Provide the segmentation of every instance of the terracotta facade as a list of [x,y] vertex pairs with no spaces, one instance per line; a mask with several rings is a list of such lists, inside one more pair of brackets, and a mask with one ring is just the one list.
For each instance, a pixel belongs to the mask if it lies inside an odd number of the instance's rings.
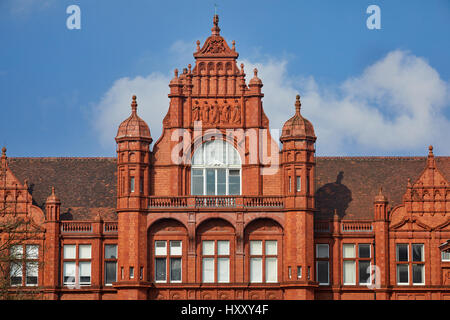
[[[374,157],[332,158],[315,156],[315,133],[312,123],[302,116],[300,96],[293,100],[294,115],[285,123],[281,132],[281,151],[269,128],[269,121],[263,110],[263,83],[258,77],[256,68],[247,84],[243,65],[237,66],[238,54],[233,40],[231,48],[220,34],[218,16],[214,16],[212,33],[201,47],[198,41],[194,66],[189,65],[180,74],[176,69],[169,85],[169,109],[164,119],[162,136],[154,143],[148,125],[137,115],[138,99],[133,95],[130,117],[121,123],[117,135],[117,158],[7,158],[5,148],[1,157],[0,200],[4,214],[25,217],[31,221],[38,235],[28,242],[38,245],[40,262],[37,287],[46,299],[403,299],[450,299],[450,157],[435,157],[431,146],[427,157]],[[376,279],[368,278],[368,266],[376,266]],[[27,289],[25,268],[22,273],[22,285]]]

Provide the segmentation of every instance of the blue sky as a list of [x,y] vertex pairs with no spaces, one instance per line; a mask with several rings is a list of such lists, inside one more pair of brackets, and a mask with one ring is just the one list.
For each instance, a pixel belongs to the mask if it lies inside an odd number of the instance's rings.
[[[305,115],[315,126],[318,138],[317,155],[427,155],[427,144],[434,144],[436,155],[449,155],[450,91],[450,2],[446,0],[335,1],[211,0],[166,1],[82,0],[0,0],[0,108],[0,144],[8,147],[8,156],[115,156],[114,137],[118,124],[129,114],[129,101],[132,93],[138,94],[139,112],[149,124],[155,141],[159,138],[161,121],[167,109],[168,82],[175,67],[180,69],[194,63],[195,40],[203,41],[210,35],[214,3],[218,4],[221,32],[227,41],[235,40],[240,60],[245,62],[247,75],[251,75],[252,66],[258,66],[263,86],[265,108],[273,128],[279,128],[293,114],[295,95],[298,91],[304,97],[302,109]],[[81,7],[81,30],[68,30],[66,26],[66,8],[73,3]],[[369,30],[366,26],[366,7],[376,3],[381,9],[381,30]]]

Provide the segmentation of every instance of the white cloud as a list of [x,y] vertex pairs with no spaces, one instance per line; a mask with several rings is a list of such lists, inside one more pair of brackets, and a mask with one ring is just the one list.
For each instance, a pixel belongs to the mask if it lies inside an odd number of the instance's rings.
[[115,150],[115,143],[114,139],[117,133],[118,125],[131,114],[131,97],[136,93],[138,106],[137,112],[140,117],[146,121],[150,128],[151,133],[154,143],[160,137],[162,129],[162,120],[167,112],[169,104],[168,94],[170,77],[159,73],[153,73],[145,77],[139,76],[133,79],[127,78],[123,78],[116,80],[112,86],[104,95],[94,109],[94,127],[98,131],[101,144],[107,149],[111,150]]
[[[449,108],[450,85],[441,79],[437,71],[430,66],[424,59],[403,51],[393,51],[381,60],[370,66],[360,75],[353,77],[334,87],[320,85],[311,77],[302,77],[288,73],[288,61],[273,59],[258,63],[244,60],[247,82],[253,77],[253,67],[259,68],[258,76],[263,80],[263,107],[269,119],[271,128],[281,128],[284,122],[294,114],[295,94],[302,94],[302,114],[313,123],[318,138],[317,149],[319,155],[359,155],[407,154],[424,155],[428,144],[434,144],[438,154],[449,154],[450,150],[450,122],[442,112],[444,108]],[[146,77],[124,78],[117,80],[104,96],[96,107],[95,127],[99,130],[102,143],[106,146],[113,146],[117,127],[130,113],[131,94],[138,94],[138,113],[149,125],[155,142],[161,134],[162,120],[168,109],[169,76],[153,73]],[[184,55],[184,43],[175,43],[171,50],[179,51]]]

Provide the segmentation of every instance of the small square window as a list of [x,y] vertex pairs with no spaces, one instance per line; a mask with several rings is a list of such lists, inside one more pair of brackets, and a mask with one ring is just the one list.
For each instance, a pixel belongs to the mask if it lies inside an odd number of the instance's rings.
[[359,258],[370,258],[371,256],[371,245],[369,244],[360,244],[358,245],[359,253]]
[[163,256],[167,255],[167,247],[166,249],[167,244],[166,241],[155,241],[155,255],[159,256]]
[[217,242],[218,248],[218,255],[228,255],[230,254],[230,250],[229,241],[219,241]]
[[117,245],[110,245],[106,244],[105,247],[105,259],[117,259]]
[[408,262],[409,258],[408,248],[408,244],[397,244],[397,261],[402,262]]
[[316,247],[316,257],[319,258],[329,258],[329,245],[327,244],[317,244]]
[[450,251],[446,252],[444,250],[441,254],[441,260],[445,262],[450,262]]
[[79,245],[79,259],[91,259],[91,245]]
[[37,245],[27,245],[26,248],[26,253],[27,259],[38,259],[39,253],[39,246]]
[[423,262],[423,244],[412,244],[412,261],[417,262]]
[[353,244],[343,244],[343,257],[346,258],[355,258],[355,245]]
[[268,240],[266,241],[265,242],[265,248],[266,252],[264,253],[267,255],[277,255],[277,241],[272,240]]
[[182,242],[180,241],[170,241],[170,255],[182,255]]
[[250,241],[250,255],[262,255],[262,241],[258,240]]
[[76,245],[64,245],[63,249],[64,253],[63,252],[64,259],[75,259],[76,257]]
[[202,251],[203,255],[214,255],[215,251],[214,246],[214,241],[203,241],[203,249]]

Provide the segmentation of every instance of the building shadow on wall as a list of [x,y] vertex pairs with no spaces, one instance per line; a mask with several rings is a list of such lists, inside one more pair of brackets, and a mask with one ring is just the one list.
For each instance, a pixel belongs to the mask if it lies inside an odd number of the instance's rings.
[[344,172],[341,170],[337,176],[336,181],[332,183],[328,183],[322,186],[316,191],[315,195],[316,207],[318,210],[321,218],[332,218],[336,212],[340,219],[346,215],[346,211],[349,205],[352,200],[352,193],[350,189],[345,185],[341,182],[344,178]]

